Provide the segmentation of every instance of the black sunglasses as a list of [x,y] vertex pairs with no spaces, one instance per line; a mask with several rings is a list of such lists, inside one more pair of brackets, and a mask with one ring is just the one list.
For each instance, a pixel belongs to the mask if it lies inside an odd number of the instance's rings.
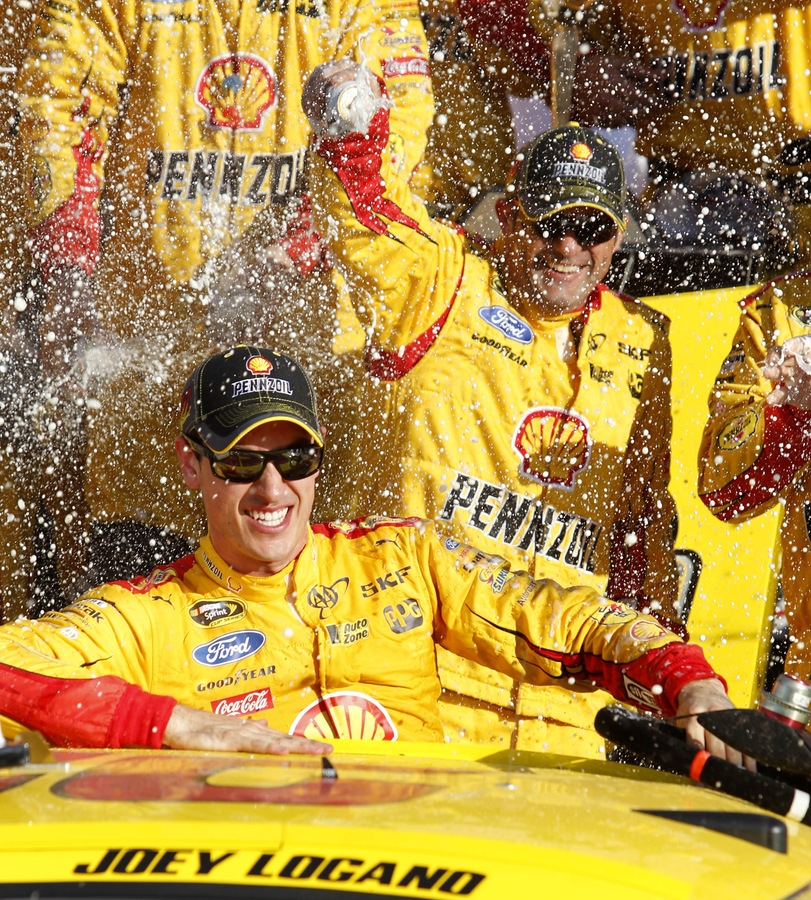
[[591,246],[604,243],[616,237],[618,230],[618,225],[614,220],[605,214],[599,213],[588,215],[574,215],[566,213],[560,213],[538,221],[529,223],[538,235],[545,240],[558,240],[569,234],[573,235],[576,241],[583,246]]
[[273,464],[283,479],[289,481],[301,480],[314,474],[320,469],[323,459],[323,448],[313,444],[300,445],[273,451],[260,451],[236,448],[228,452],[217,454],[186,436],[187,441],[195,453],[209,459],[212,471],[217,478],[242,483],[254,482],[260,478],[269,462]]

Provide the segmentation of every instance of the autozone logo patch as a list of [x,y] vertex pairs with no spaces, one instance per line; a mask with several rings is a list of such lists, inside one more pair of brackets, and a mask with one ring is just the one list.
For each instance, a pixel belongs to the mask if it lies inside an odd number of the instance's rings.
[[253,630],[247,630],[228,634],[204,644],[198,645],[192,652],[193,659],[202,665],[209,667],[215,667],[235,662],[252,656],[264,646],[266,639],[265,635],[261,632]]
[[272,696],[269,688],[264,688],[259,690],[251,691],[240,695],[211,702],[211,707],[214,713],[225,716],[240,717],[272,708],[273,704]]

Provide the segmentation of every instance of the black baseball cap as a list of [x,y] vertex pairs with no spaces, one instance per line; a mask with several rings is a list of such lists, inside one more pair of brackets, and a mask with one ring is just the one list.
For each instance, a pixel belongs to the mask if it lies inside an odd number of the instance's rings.
[[181,401],[181,429],[183,434],[200,442],[216,454],[228,451],[250,430],[266,422],[287,421],[299,425],[310,435],[318,446],[323,446],[323,437],[318,420],[315,395],[307,374],[295,359],[268,349],[238,346],[209,357],[195,369],[186,382]]
[[624,230],[625,226],[627,193],[623,163],[617,150],[608,140],[591,129],[571,123],[566,126],[544,133],[527,145],[517,157],[507,185],[507,192],[515,195],[524,214],[529,221],[537,221],[560,211],[581,206],[591,207],[606,213]]

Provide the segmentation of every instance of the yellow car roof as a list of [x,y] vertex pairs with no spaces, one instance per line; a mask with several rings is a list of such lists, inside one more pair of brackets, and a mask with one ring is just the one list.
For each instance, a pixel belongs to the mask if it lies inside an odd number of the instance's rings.
[[[161,751],[53,751],[52,761],[0,770],[0,898],[137,897],[319,898],[462,897],[503,900],[519,889],[546,897],[701,898],[732,895],[737,900],[811,896],[811,830],[678,777],[618,764],[529,753],[488,753],[461,745],[339,742],[327,761],[316,757]],[[733,834],[760,835],[760,844]]]

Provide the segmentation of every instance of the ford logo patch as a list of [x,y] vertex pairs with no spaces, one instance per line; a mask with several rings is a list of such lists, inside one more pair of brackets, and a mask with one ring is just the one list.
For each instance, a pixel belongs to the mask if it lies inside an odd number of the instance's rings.
[[215,667],[238,661],[251,656],[260,650],[266,642],[266,636],[261,632],[253,630],[247,630],[227,634],[194,648],[192,655],[195,661],[207,667]]
[[491,306],[478,309],[479,317],[495,328],[508,338],[522,344],[530,344],[533,339],[533,333],[530,327],[511,311],[501,306]]

